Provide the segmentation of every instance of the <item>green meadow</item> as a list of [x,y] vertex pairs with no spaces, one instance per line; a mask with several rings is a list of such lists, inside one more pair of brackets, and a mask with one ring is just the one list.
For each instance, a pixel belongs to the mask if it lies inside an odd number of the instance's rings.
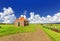
[[10,35],[10,34],[23,33],[28,32],[32,32],[36,31],[35,25],[33,24],[34,25],[30,24],[29,26],[22,27],[24,26],[20,27],[16,27],[12,24],[13,25],[9,25],[5,24],[6,25],[0,25],[1,29],[0,27],[0,36]]
[[[0,37],[3,36],[9,35],[13,34],[22,33],[35,32],[36,30],[36,26],[43,30],[44,30],[44,31],[48,36],[49,37],[50,37],[52,41],[60,41],[60,33],[56,32],[46,28],[44,28],[44,26],[40,24],[31,24],[28,26],[22,27],[24,26],[19,27],[15,27],[13,24],[7,25],[8,24],[2,25],[4,24],[1,25],[0,23],[0,28],[1,26],[0,31]],[[52,24],[51,26],[49,23],[47,27],[51,27],[52,25],[53,29],[55,27],[59,29],[60,29],[60,24]]]

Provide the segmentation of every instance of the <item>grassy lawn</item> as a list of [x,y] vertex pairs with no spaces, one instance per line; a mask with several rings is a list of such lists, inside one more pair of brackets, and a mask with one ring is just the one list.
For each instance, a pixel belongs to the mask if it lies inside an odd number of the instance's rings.
[[26,32],[34,32],[36,29],[34,24],[30,24],[29,26],[21,27],[14,27],[14,25],[0,25],[1,26],[0,31],[0,36],[3,36],[13,34]]
[[[60,41],[60,33],[55,32],[49,29],[45,28],[44,27],[40,25],[45,32],[52,40],[53,41]],[[57,25],[52,25],[55,26]],[[59,26],[59,25],[58,24],[58,26]]]
[[[36,25],[40,27],[41,29],[45,31],[45,32],[52,40],[53,41],[60,41],[60,33],[55,32],[49,29],[43,27],[42,25],[38,24],[30,24],[29,26],[21,27],[14,27],[14,25],[0,25],[1,26],[0,31],[0,36],[10,35],[10,34],[23,33],[28,32],[32,32],[36,31]],[[51,26],[55,26],[60,29],[59,27],[60,27],[59,25],[53,25]]]

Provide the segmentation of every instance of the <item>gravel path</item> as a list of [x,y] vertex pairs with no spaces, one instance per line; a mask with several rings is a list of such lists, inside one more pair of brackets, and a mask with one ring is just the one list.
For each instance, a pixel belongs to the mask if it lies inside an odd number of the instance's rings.
[[43,30],[38,28],[37,26],[37,31],[35,32],[23,33],[15,34],[2,37],[0,37],[0,41],[51,41],[51,40]]

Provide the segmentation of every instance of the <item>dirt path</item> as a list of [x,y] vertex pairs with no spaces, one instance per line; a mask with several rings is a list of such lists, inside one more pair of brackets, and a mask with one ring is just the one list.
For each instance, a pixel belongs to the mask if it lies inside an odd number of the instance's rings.
[[37,26],[37,31],[35,32],[23,33],[10,35],[8,36],[0,37],[0,41],[51,41],[51,40],[41,28],[40,30]]

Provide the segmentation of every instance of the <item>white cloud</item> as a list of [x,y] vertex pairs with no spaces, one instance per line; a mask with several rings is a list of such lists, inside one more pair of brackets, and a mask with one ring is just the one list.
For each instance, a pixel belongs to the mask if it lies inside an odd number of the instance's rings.
[[34,12],[30,12],[30,19],[33,19],[34,17]]
[[20,17],[25,17],[23,18],[27,19],[26,14],[27,14],[27,10],[25,10],[23,14],[25,15],[20,15]]
[[8,7],[8,10],[7,8],[3,8],[3,11],[5,12],[3,12],[5,15],[12,14],[14,13],[11,7]]
[[30,14],[30,18],[28,18],[29,22],[32,23],[60,23],[60,13],[53,14],[55,15],[53,16],[48,15],[45,17],[41,17],[37,14],[38,15],[34,15],[34,12],[31,12]]
[[16,18],[14,14],[14,12],[12,8],[10,7],[6,8],[3,8],[3,12],[0,12],[0,23],[13,23]]
[[26,15],[22,15],[19,17],[24,17],[26,20]]

